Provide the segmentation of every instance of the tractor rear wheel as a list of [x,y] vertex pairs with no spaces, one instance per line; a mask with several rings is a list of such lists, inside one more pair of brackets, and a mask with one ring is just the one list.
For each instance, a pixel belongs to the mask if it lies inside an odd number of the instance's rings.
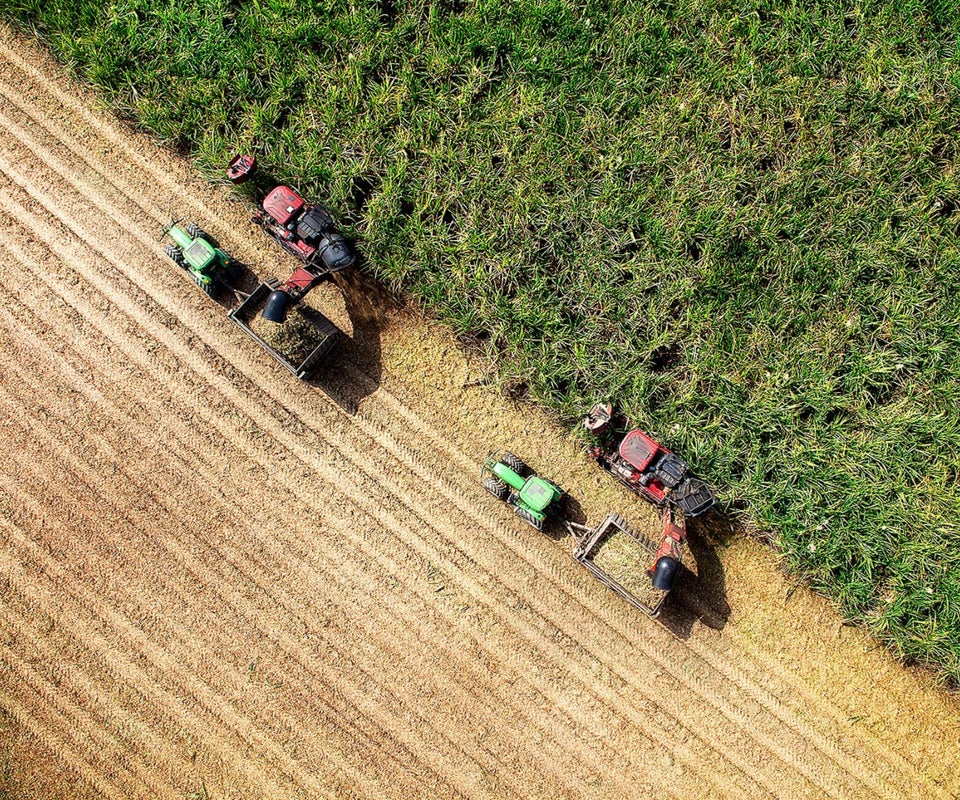
[[505,500],[508,493],[508,487],[505,482],[492,476],[489,476],[483,479],[483,487],[492,494],[499,500]]
[[515,509],[516,514],[522,519],[541,533],[543,530],[543,520],[539,519],[526,509],[522,507],[518,506]]
[[164,253],[180,267],[186,268],[184,256],[182,250],[174,244],[167,244],[164,249]]
[[505,451],[500,458],[501,462],[522,478],[526,478],[531,472],[528,466],[517,456],[509,452]]
[[215,286],[215,282],[211,280],[205,282],[203,278],[196,273],[192,273],[194,281],[201,290],[210,297],[214,297],[216,289]]

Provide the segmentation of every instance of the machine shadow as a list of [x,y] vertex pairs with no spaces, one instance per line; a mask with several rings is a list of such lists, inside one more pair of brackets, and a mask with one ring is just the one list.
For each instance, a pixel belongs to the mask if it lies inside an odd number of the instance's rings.
[[542,532],[545,536],[554,541],[559,541],[571,537],[571,533],[564,525],[562,521],[564,519],[577,524],[585,525],[587,519],[580,503],[568,493],[562,498],[558,515],[549,519]]
[[246,264],[234,259],[231,264],[230,286],[218,285],[212,299],[226,311],[230,311],[257,288],[261,280],[256,273]]
[[[384,288],[354,268],[330,277],[342,294],[345,307],[353,329],[352,336],[343,332],[333,350],[328,353],[314,374],[304,382],[322,391],[347,413],[353,415],[357,412],[360,402],[379,387],[382,373],[381,339],[380,335],[382,320],[385,314],[400,307],[399,301]],[[261,284],[261,278],[246,265],[234,261],[230,287],[218,287],[212,299],[226,311],[234,309]]]
[[388,290],[354,268],[331,276],[331,280],[340,289],[353,330],[352,337],[344,334],[325,362],[307,382],[322,391],[347,413],[355,416],[363,399],[374,392],[380,385],[383,370],[382,357],[381,332],[383,321],[390,312],[399,308],[400,303]]
[[705,514],[687,521],[687,547],[696,565],[696,571],[684,569],[678,577],[677,583],[663,605],[658,621],[680,639],[689,639],[694,625],[698,622],[714,630],[722,630],[730,616],[731,610],[727,600],[725,570],[716,550],[725,545],[733,534],[733,528],[729,519],[716,507]]

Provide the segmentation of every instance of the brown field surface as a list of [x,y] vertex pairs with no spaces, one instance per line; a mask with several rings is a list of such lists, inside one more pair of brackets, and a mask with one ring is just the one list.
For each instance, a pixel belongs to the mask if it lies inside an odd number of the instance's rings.
[[319,292],[319,304],[349,335],[313,385],[296,381],[226,318],[225,306],[206,298],[163,253],[157,237],[172,216],[196,220],[256,274],[286,276],[295,264],[249,222],[249,209],[227,186],[200,181],[190,167],[116,121],[33,44],[3,30],[0,48],[0,788],[0,797],[153,798],[951,798],[960,795],[960,702],[919,670],[903,669],[861,631],[844,625],[830,605],[785,578],[767,547],[736,534],[719,517],[692,530],[693,567],[655,622],[623,602],[571,558],[569,536],[536,534],[480,488],[477,468],[489,449],[506,447],[571,491],[573,514],[593,524],[615,510],[639,529],[656,530],[657,514],[584,461],[574,441],[538,411],[513,405],[488,385],[488,365],[465,355],[448,335],[358,277]]

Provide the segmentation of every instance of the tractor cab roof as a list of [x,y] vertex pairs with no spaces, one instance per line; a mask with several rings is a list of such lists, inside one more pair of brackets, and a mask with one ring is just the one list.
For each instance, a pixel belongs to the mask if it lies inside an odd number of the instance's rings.
[[184,250],[184,256],[189,265],[194,269],[201,270],[210,265],[214,260],[216,253],[215,248],[208,242],[201,238],[196,238],[191,245]]
[[663,450],[660,445],[639,429],[635,429],[626,434],[620,444],[619,449],[620,456],[641,472],[647,469],[657,454]]
[[544,512],[556,498],[556,491],[548,481],[537,476],[533,476],[527,480],[520,492],[520,500],[531,509],[538,512]]

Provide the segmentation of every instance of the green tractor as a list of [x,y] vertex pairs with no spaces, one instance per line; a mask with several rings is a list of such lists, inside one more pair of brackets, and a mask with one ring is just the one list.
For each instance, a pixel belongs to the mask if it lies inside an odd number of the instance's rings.
[[180,227],[179,220],[174,220],[164,230],[164,234],[170,236],[173,242],[165,246],[164,251],[176,264],[186,270],[195,283],[209,296],[213,296],[218,284],[229,288],[234,261],[220,248],[212,237],[192,222]]
[[542,533],[546,518],[557,510],[565,492],[553,482],[536,475],[520,458],[506,451],[501,454],[491,453],[480,470],[484,488],[496,497],[514,506],[515,514]]

